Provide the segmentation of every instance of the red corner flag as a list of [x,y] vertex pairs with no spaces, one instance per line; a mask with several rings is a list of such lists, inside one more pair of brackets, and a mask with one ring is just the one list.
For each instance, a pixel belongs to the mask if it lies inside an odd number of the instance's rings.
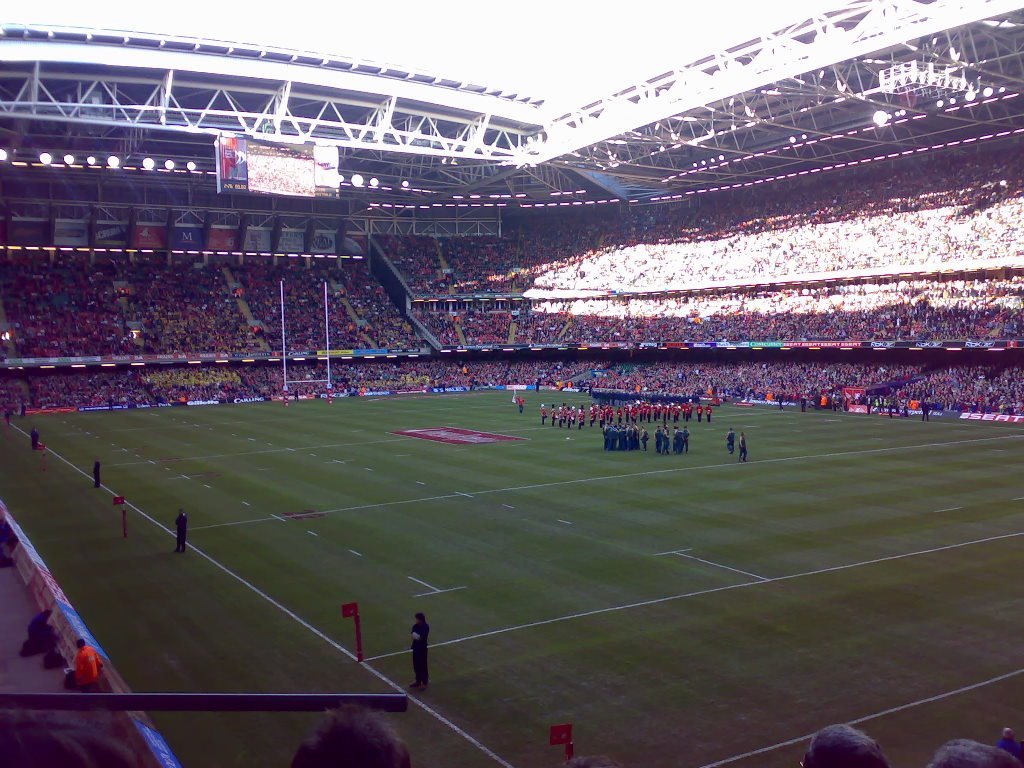
[[550,727],[549,743],[551,746],[564,745],[565,749],[565,758],[566,762],[572,759],[574,750],[572,735],[573,725],[569,723],[565,724],[554,725]]
[[118,505],[123,505],[127,502],[124,496],[113,496],[113,505],[117,506]]

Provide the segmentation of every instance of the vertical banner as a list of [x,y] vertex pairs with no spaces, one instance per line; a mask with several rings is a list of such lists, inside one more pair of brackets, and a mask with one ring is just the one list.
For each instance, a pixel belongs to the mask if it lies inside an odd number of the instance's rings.
[[131,235],[130,247],[137,249],[165,250],[168,244],[167,233],[167,227],[162,225],[144,224],[136,224],[133,228]]
[[203,249],[203,228],[200,226],[175,226],[171,231],[170,245],[172,250],[198,251]]
[[259,228],[249,227],[246,231],[243,246],[243,250],[247,252],[259,252],[266,253],[271,251],[271,230],[264,228]]
[[221,135],[215,145],[217,156],[217,192],[248,191],[247,139]]
[[57,219],[54,224],[54,230],[53,245],[64,246],[87,247],[89,243],[89,222],[82,220],[71,220]]
[[211,227],[208,234],[208,241],[206,245],[207,250],[220,251],[238,251],[238,232],[236,228]]

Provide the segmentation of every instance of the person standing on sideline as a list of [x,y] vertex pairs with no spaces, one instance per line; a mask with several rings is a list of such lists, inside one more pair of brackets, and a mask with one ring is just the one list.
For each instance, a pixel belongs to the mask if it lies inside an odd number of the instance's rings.
[[94,460],[93,470],[94,488],[101,488],[101,463],[98,459]]
[[747,462],[747,442],[745,437],[745,433],[741,431],[739,441],[739,455],[738,462]]
[[74,680],[78,690],[85,693],[99,693],[99,676],[103,666],[102,660],[95,648],[86,644],[85,639],[79,638],[76,642],[77,651],[75,659]]
[[412,643],[411,645],[413,664],[415,676],[415,681],[409,688],[422,689],[427,688],[429,682],[428,663],[428,639],[430,628],[423,613],[418,611],[415,615],[416,622],[413,626],[411,632]]
[[728,452],[730,455],[734,454],[735,444],[735,440],[736,436],[734,430],[730,428],[726,436],[726,445]]
[[187,514],[180,508],[179,513],[175,520],[177,538],[176,553],[180,552],[184,553],[186,549],[187,528],[188,522]]
[[31,444],[31,448],[33,451],[38,450],[39,442],[39,433],[37,429],[33,427],[30,433]]

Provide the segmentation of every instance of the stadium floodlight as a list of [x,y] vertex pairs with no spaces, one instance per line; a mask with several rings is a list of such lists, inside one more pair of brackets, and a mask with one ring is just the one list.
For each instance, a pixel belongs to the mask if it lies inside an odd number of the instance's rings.
[[936,107],[941,109],[944,105],[944,101],[940,99],[936,101]]
[[75,160],[74,155],[70,154],[66,154],[63,156],[63,160],[66,165],[70,165],[74,164]]
[[994,92],[992,87],[985,87],[982,92],[982,94],[986,99],[992,96]]
[[890,119],[890,114],[883,110],[877,110],[872,117],[873,121],[877,126],[881,127],[887,124]]
[[0,149],[0,162],[5,162],[8,158],[8,154],[7,150],[3,149]]
[[44,152],[39,155],[39,161],[44,165],[49,165],[52,161],[52,156],[49,152]]
[[169,171],[174,170],[175,164],[173,160],[167,159],[164,163],[164,168]]
[[120,165],[120,159],[117,155],[112,155],[107,157],[107,164],[109,168],[113,169],[117,169]]
[[188,161],[186,165],[187,170],[191,172],[196,170],[197,167],[195,162],[193,161]]
[[790,136],[789,139],[789,141],[791,144],[796,142],[797,141],[796,136]]
[[379,181],[376,177],[372,177],[369,182],[369,186],[373,188],[375,188],[379,186]]
[[404,189],[408,189],[409,187],[409,181],[405,180],[404,179],[401,183],[401,187]]
[[155,161],[150,157],[145,157],[142,164],[146,170],[151,170],[155,168]]
[[88,156],[86,160],[89,165],[95,165],[97,161],[95,157],[96,156]]
[[354,187],[362,187],[364,183],[364,180],[361,174],[354,174],[351,178],[351,182]]
[[973,89],[969,89],[965,95],[965,100],[968,102],[973,102],[976,97],[976,93]]

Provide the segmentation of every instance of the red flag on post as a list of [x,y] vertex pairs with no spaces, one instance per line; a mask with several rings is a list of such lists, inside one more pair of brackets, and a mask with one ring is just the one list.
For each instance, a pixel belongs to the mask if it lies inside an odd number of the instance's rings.
[[113,505],[117,506],[118,505],[123,505],[127,502],[124,496],[113,496]]
[[567,762],[572,759],[574,748],[572,737],[573,726],[571,723],[554,725],[550,727],[549,743],[551,746],[564,745],[565,749],[565,759]]
[[354,622],[356,646],[356,659],[359,663],[364,661],[361,632],[361,627],[359,611],[359,607],[357,602],[351,602],[341,605],[342,618],[352,618]]

